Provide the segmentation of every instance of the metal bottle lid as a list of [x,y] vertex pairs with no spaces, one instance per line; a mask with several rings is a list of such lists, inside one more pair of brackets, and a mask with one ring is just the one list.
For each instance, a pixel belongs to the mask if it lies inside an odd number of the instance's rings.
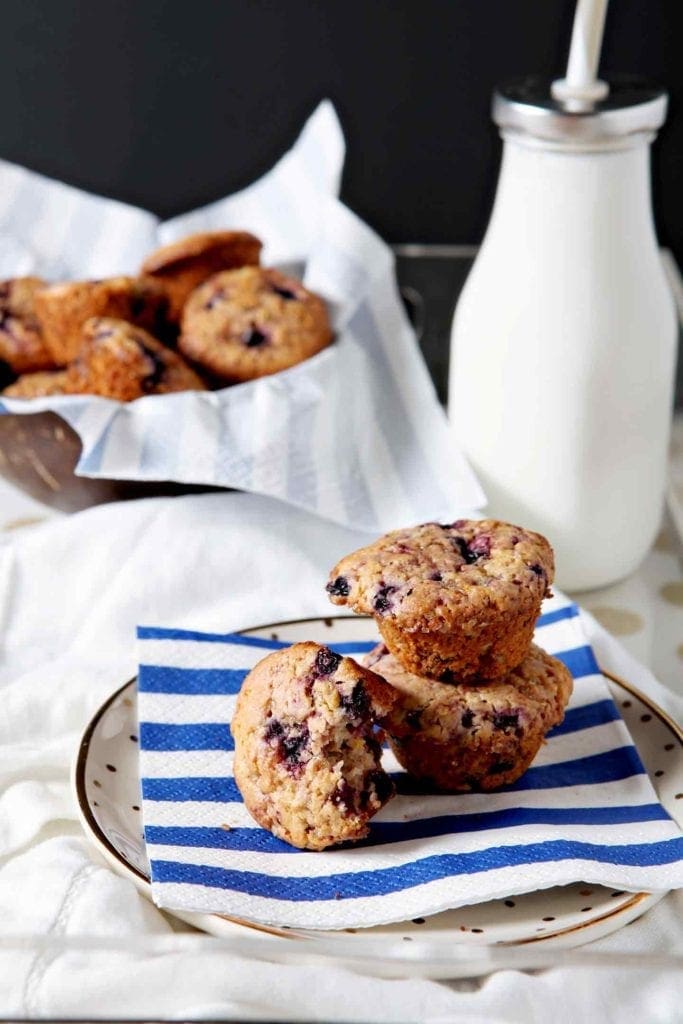
[[639,78],[623,76],[609,80],[609,92],[603,100],[565,102],[552,97],[551,80],[538,77],[526,77],[503,85],[494,92],[492,107],[492,119],[505,133],[518,133],[551,143],[580,148],[616,144],[640,141],[644,134],[652,136],[665,120],[668,98],[667,92],[658,86]]

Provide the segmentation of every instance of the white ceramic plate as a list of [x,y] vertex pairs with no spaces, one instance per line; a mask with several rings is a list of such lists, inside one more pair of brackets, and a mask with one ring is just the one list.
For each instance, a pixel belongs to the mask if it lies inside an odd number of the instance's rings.
[[[215,914],[176,914],[180,919],[216,936],[259,935],[267,942],[271,958],[285,941],[306,939],[306,948],[332,955],[343,947],[371,963],[383,946],[396,948],[397,942],[410,955],[400,971],[444,977],[443,952],[455,943],[475,949],[484,945],[533,944],[568,949],[602,937],[634,920],[662,898],[662,894],[618,892],[600,886],[575,884],[484,903],[388,926],[340,932],[322,932],[269,928]],[[133,880],[143,894],[151,899],[149,872],[142,831],[136,708],[137,693],[134,679],[121,688],[99,709],[84,734],[77,757],[73,779],[81,820],[90,839],[117,872]],[[662,805],[680,825],[683,821],[683,732],[662,710],[624,681],[607,676],[610,691],[630,731]],[[374,639],[375,627],[371,619],[339,617],[274,624],[245,631],[247,635],[294,642],[305,639],[324,643]],[[432,960],[425,960],[429,950],[441,950]],[[406,944],[419,942],[419,949]]]

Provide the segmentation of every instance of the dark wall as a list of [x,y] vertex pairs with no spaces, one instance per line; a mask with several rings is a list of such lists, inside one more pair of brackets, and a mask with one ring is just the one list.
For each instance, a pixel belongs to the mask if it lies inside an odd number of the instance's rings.
[[[497,170],[498,142],[487,115],[491,89],[501,79],[532,72],[555,74],[563,70],[574,4],[569,0],[0,0],[2,53],[0,61],[0,156],[96,191],[134,202],[164,215],[182,211],[244,185],[272,165],[320,98],[329,95],[338,107],[349,145],[343,196],[390,241],[478,242],[485,226]],[[602,70],[641,73],[660,79],[673,95],[670,117],[655,150],[655,190],[659,235],[683,257],[682,165],[683,161],[683,68],[680,55],[681,0],[611,0]]]

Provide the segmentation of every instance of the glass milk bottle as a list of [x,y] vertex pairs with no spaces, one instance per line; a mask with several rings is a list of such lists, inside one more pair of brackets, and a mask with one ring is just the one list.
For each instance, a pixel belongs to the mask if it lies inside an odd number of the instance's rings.
[[455,435],[478,475],[489,499],[487,513],[546,533],[557,551],[557,585],[572,591],[606,585],[634,571],[653,542],[662,513],[672,401],[677,330],[675,310],[658,252],[650,201],[649,146],[666,114],[666,93],[630,81],[612,85],[606,99],[572,111],[551,98],[549,86],[529,79],[496,92],[492,112],[505,144],[493,212],[483,243],[457,306],[452,329],[448,411]]

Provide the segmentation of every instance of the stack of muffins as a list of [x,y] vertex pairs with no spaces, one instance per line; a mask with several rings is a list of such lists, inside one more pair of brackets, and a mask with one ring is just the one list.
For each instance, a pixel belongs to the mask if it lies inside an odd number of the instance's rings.
[[395,794],[394,782],[384,768],[377,726],[383,729],[400,764],[418,781],[445,791],[491,790],[517,780],[535,757],[547,732],[562,721],[573,684],[567,667],[532,643],[535,622],[554,575],[553,550],[543,536],[497,520],[457,521],[447,526],[433,523],[394,532],[342,559],[331,573],[327,588],[331,601],[374,616],[384,641],[368,655],[365,667],[319,644],[304,641],[269,654],[252,669],[241,688],[231,726],[235,741],[234,776],[248,810],[258,823],[295,847],[316,850],[366,837],[371,819]]
[[459,520],[449,525],[429,524],[393,532],[342,559],[332,571],[326,588],[332,602],[374,617],[384,641],[368,655],[365,665],[389,683],[399,698],[382,723],[397,760],[412,776],[448,791],[492,790],[517,780],[535,757],[548,731],[561,722],[572,690],[572,677],[564,665],[531,642],[543,598],[549,595],[554,571],[553,550],[545,538],[523,528],[493,520]]
[[145,258],[138,275],[50,284],[34,276],[0,281],[0,380],[11,381],[2,394],[21,399],[64,394],[91,394],[126,402],[151,394],[220,388],[282,371],[316,354],[333,341],[325,302],[295,279],[259,264],[262,245],[259,239],[244,230],[195,234],[159,249]]

